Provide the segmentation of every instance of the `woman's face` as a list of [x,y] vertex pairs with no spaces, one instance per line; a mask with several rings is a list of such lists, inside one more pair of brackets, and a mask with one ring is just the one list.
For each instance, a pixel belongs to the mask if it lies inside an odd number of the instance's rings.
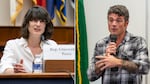
[[42,20],[32,20],[30,21],[29,22],[29,27],[28,28],[29,32],[29,36],[33,35],[36,36],[40,36],[44,33],[46,25],[46,22]]

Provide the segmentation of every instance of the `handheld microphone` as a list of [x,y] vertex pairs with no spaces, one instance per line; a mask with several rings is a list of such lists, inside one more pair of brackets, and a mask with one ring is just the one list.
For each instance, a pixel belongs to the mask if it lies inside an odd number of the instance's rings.
[[[116,44],[117,36],[118,35],[112,34],[111,34],[110,37],[111,42],[115,42]],[[118,71],[118,67],[113,67],[115,68],[111,68],[111,72],[112,71],[115,72],[113,71]],[[116,55],[113,53],[109,53],[114,56]]]
[[111,34],[110,37],[111,42],[115,42],[116,44],[117,36],[118,35],[112,34]]
[[[111,34],[110,37],[111,42],[115,42],[116,44],[117,36],[118,35],[112,34]],[[115,54],[113,53],[111,53],[109,54],[115,56]]]

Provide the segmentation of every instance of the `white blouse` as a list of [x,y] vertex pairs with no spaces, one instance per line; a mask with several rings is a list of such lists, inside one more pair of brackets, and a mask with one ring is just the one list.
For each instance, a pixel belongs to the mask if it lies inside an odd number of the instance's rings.
[[[6,45],[4,49],[3,55],[1,59],[0,66],[0,73],[2,73],[8,68],[13,68],[13,64],[18,63],[19,63],[22,58],[23,60],[23,64],[26,71],[27,72],[32,72],[32,65],[34,58],[33,53],[32,55],[31,51],[27,45],[27,41],[23,38],[19,38],[21,39],[17,39],[9,40],[6,44]],[[43,50],[43,46],[46,45],[52,46],[56,46],[58,44],[54,41],[52,40],[48,40],[46,41],[42,41],[40,45]]]

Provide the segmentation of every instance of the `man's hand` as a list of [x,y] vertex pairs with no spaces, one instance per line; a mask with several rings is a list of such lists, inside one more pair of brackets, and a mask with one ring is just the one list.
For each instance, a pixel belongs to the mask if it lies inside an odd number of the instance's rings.
[[100,60],[96,62],[96,68],[100,70],[100,71],[104,71],[102,70],[109,68],[118,67],[122,66],[122,60],[115,57],[111,55],[107,55],[109,56],[95,56],[97,57],[95,58]]
[[115,56],[116,52],[116,48],[117,50],[116,43],[114,42],[110,42],[107,47],[105,53],[106,51],[106,55],[114,54]]

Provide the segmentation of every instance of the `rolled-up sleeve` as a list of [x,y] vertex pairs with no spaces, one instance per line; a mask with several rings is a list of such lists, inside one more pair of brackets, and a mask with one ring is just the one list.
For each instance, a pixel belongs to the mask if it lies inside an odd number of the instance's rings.
[[139,44],[138,48],[136,56],[137,54],[137,56],[135,60],[132,61],[137,64],[139,67],[137,72],[141,74],[148,74],[150,66],[150,63],[148,55],[148,47],[147,49],[146,41],[142,38],[141,38],[139,43],[138,46]]

